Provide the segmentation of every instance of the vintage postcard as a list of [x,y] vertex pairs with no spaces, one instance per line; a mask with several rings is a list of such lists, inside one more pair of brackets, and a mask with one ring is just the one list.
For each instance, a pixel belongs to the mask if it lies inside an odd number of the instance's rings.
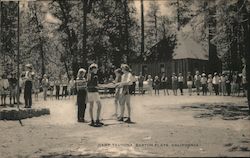
[[63,158],[94,157],[250,157],[250,92],[250,0],[245,0],[0,0],[0,154],[0,158]]

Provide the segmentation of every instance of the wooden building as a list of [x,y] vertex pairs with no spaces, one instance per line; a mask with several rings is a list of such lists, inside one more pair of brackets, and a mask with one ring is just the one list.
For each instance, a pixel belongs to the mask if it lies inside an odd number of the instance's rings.
[[208,50],[204,49],[202,45],[195,41],[191,38],[185,36],[181,33],[178,33],[176,39],[177,39],[173,47],[169,46],[170,45],[169,40],[164,39],[160,41],[147,51],[145,54],[150,54],[146,57],[139,57],[130,64],[133,72],[138,76],[141,71],[144,75],[161,76],[163,72],[170,78],[173,72],[177,74],[182,73],[186,80],[187,73],[190,72],[194,75],[195,71],[198,70],[202,73],[203,72],[207,72],[208,56]]

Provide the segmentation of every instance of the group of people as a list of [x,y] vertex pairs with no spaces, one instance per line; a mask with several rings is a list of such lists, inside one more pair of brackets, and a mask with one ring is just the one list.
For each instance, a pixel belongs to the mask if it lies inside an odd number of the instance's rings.
[[[187,87],[189,96],[193,94],[193,87],[198,95],[208,95],[206,94],[213,95],[211,94],[219,95],[223,95],[223,96],[227,95],[240,96],[241,89],[245,97],[247,92],[246,87],[247,82],[246,81],[246,76],[243,69],[243,72],[240,74],[236,72],[230,73],[225,72],[221,73],[214,72],[214,75],[210,74],[206,75],[205,73],[201,73],[198,71],[195,72],[195,75],[192,75],[189,71],[185,80],[182,73],[179,73],[178,76],[173,72],[172,75],[169,79],[164,72],[161,77],[157,76],[156,75],[153,79],[151,75],[144,77],[141,72],[137,79],[138,85],[139,94],[143,95],[146,89],[152,96],[152,90],[155,89],[155,95],[159,95],[161,88],[165,94],[170,95],[169,90],[172,89],[174,95],[177,96],[177,90],[180,89],[180,95],[184,95],[183,91],[185,84]],[[145,86],[144,82],[147,81],[147,87],[143,87]]]
[[[40,78],[33,72],[31,63],[26,65],[26,71],[21,75],[20,80],[18,85],[18,78],[16,74],[11,74],[11,76],[7,77],[4,76],[0,78],[0,90],[2,105],[6,105],[6,98],[8,94],[10,97],[10,103],[14,103],[19,102],[20,94],[22,89],[24,90],[24,94],[25,108],[32,108],[32,94],[34,94],[35,99],[38,100],[38,95],[42,90],[44,100],[47,100],[47,93],[49,92],[52,99],[54,90],[55,90],[55,98],[59,100],[60,94],[61,89],[62,91],[61,96],[66,98],[68,96],[76,94],[77,95],[78,117],[78,122],[86,122],[85,117],[85,112],[87,103],[89,103],[89,107],[90,117],[91,120],[90,125],[95,127],[104,125],[100,120],[101,110],[102,106],[98,90],[99,88],[99,81],[98,68],[97,64],[92,63],[89,67],[87,72],[84,68],[80,68],[78,72],[76,80],[72,77],[69,81],[67,75],[58,78],[48,77],[45,73],[42,79]],[[131,123],[131,111],[130,100],[131,88],[130,88],[133,84],[133,78],[128,65],[122,63],[121,68],[114,70],[115,77],[112,78],[110,77],[109,83],[112,83],[114,88],[115,98],[114,105],[115,103],[115,115],[118,121],[123,121],[127,123]],[[94,119],[93,110],[94,102],[97,106],[96,119]],[[126,118],[124,117],[125,107],[126,105],[128,114]]]
[[[98,90],[99,85],[98,81],[99,81],[97,72],[98,68],[97,64],[91,64],[88,69],[88,72],[84,69],[83,68],[79,69],[76,81],[77,96],[78,114],[78,122],[86,122],[85,119],[85,114],[86,104],[89,103],[89,109],[91,122],[90,125],[96,127],[102,126],[104,124],[100,121],[100,117],[101,111],[102,106]],[[113,85],[114,83],[115,91],[115,102],[114,100],[115,108],[115,112],[114,116],[116,116],[118,121],[123,121],[127,123],[131,123],[131,117],[130,94],[129,88],[132,84],[132,74],[130,73],[130,69],[128,65],[127,64],[123,64],[120,66],[122,67],[115,70],[115,78],[112,82]],[[93,112],[93,108],[95,102],[97,106],[96,119],[96,121],[94,121]],[[128,112],[128,116],[126,120],[125,119],[124,115],[125,109],[125,104]],[[119,111],[118,113],[118,109],[120,109]]]

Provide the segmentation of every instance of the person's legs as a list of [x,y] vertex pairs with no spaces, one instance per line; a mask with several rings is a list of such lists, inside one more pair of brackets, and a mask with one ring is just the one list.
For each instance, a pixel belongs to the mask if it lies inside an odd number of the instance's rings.
[[121,113],[119,117],[118,121],[123,121],[124,114],[125,108],[125,95],[122,95],[121,98],[120,105]]
[[99,100],[96,102],[97,106],[97,120],[96,118],[98,124],[99,122],[100,124],[100,120],[101,108],[102,106],[100,100]]
[[89,125],[94,125],[93,111],[94,102],[92,100],[90,103],[89,111],[91,120],[91,124]]
[[131,116],[131,112],[130,99],[130,95],[126,95],[126,99],[125,97],[127,108],[128,114],[128,118],[132,117]]

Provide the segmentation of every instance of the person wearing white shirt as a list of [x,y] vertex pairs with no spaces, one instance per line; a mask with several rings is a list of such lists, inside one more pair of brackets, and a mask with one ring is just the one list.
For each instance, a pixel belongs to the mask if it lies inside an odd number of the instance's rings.
[[216,71],[214,74],[213,81],[212,81],[215,92],[216,95],[219,95],[219,81],[220,79]]
[[26,67],[27,71],[25,73],[25,78],[24,76],[25,81],[24,96],[25,104],[25,108],[31,108],[32,106],[32,84],[33,86],[32,81],[32,74],[33,74],[32,70],[32,66],[31,64],[27,64]]
[[206,95],[207,95],[207,78],[205,73],[203,73],[201,79],[202,90],[203,96]]
[[182,96],[183,94],[183,85],[184,79],[182,73],[179,73],[178,79],[178,83],[181,94]]
[[[123,73],[122,78],[120,83],[117,83],[119,88],[121,88],[120,92],[121,96],[121,114],[118,120],[119,121],[123,121],[127,123],[131,123],[131,112],[130,97],[129,86],[132,85],[132,74],[129,72],[130,70],[129,66],[126,64],[122,64],[121,67]],[[124,121],[124,117],[125,105],[126,103],[128,113],[128,117],[127,120]]]

